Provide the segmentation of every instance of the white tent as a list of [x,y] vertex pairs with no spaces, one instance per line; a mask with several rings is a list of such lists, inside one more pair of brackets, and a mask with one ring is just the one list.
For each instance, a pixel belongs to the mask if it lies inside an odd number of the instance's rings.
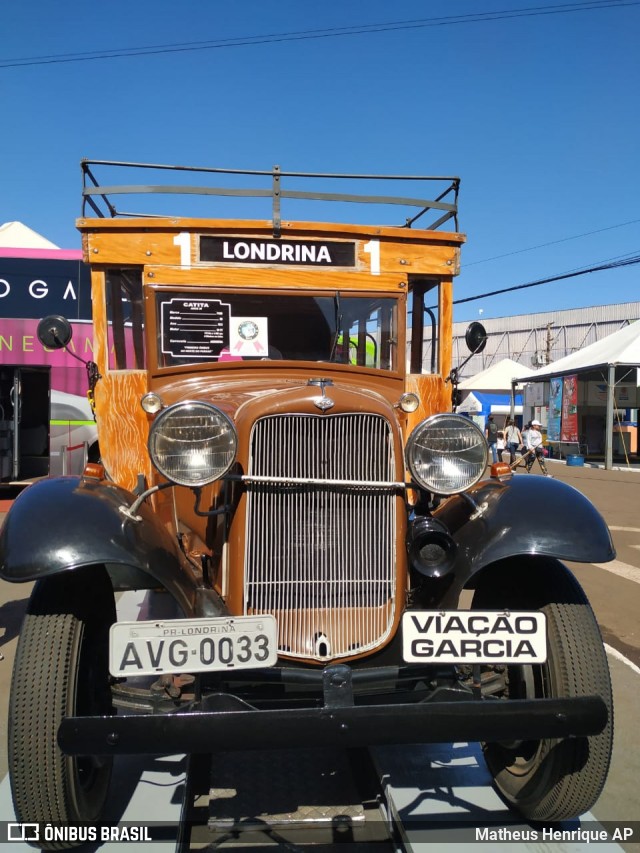
[[461,403],[456,408],[457,413],[462,414],[480,413],[482,410],[482,403],[473,393],[469,392]]
[[636,383],[640,366],[640,321],[636,321],[592,344],[550,364],[528,375],[522,372],[517,375],[518,379],[524,378],[526,382],[545,381],[552,377],[563,376],[575,373],[589,373],[595,371],[600,371],[607,383],[605,454],[605,468],[613,468],[613,428],[616,382],[628,381],[629,373],[636,369]]
[[13,221],[0,224],[0,247],[5,248],[51,249],[59,248],[56,245],[19,221]]
[[479,391],[475,393],[471,392],[463,392],[464,396],[461,402],[456,408],[456,412],[460,414],[467,414],[478,417],[488,410],[488,414],[509,416],[513,415],[522,415],[523,411],[523,405],[512,405],[505,402],[506,396],[502,394],[484,394]]
[[487,393],[510,393],[512,389],[512,383],[515,378],[526,380],[527,376],[534,373],[534,371],[509,358],[505,358],[482,371],[474,376],[460,382],[458,387],[462,391],[475,391]]

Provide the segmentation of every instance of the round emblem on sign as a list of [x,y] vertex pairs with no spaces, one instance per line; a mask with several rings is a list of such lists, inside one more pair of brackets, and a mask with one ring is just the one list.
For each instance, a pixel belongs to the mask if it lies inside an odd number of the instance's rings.
[[241,323],[238,328],[238,336],[244,340],[249,341],[255,340],[259,333],[259,326],[254,322],[249,320]]

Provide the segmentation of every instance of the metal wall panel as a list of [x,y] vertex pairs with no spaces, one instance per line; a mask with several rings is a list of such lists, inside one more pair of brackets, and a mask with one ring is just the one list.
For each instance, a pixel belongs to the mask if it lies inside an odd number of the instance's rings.
[[[585,347],[603,338],[640,318],[640,302],[625,303],[519,315],[497,318],[480,317],[489,337],[486,348],[482,353],[471,358],[461,373],[461,380],[469,378],[505,358],[510,358],[528,368],[536,369]],[[463,337],[470,321],[454,323],[453,365],[460,364],[469,354]],[[429,342],[425,341],[425,347],[429,348]]]

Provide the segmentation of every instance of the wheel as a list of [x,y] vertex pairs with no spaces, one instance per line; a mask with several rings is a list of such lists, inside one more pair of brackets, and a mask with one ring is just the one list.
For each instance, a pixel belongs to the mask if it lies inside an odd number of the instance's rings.
[[516,565],[513,561],[497,574],[489,575],[473,597],[473,608],[541,609],[547,616],[548,662],[538,665],[507,666],[503,698],[550,698],[598,695],[604,700],[608,711],[608,724],[600,734],[588,737],[518,741],[514,743],[483,743],[484,758],[501,795],[528,820],[552,822],[574,818],[588,811],[597,800],[605,783],[611,758],[613,735],[613,703],[608,665],[598,625],[582,588],[566,567],[557,561],[537,558],[525,558]]
[[[57,744],[57,731],[62,718],[69,715],[103,715],[113,713],[108,672],[108,631],[115,618],[114,596],[110,580],[102,566],[41,580],[35,585],[22,627],[15,658],[10,695],[8,753],[12,794],[17,820],[21,822],[62,823],[96,822],[103,808],[111,774],[112,758],[64,756]],[[75,846],[80,842],[39,843],[46,849],[62,849]]]

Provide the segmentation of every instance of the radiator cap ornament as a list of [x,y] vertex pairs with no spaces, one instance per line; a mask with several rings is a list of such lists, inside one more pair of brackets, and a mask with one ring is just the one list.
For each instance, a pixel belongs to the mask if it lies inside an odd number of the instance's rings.
[[313,378],[308,381],[308,385],[313,386],[319,386],[322,392],[322,396],[314,398],[313,404],[323,412],[333,407],[335,403],[332,399],[327,396],[325,390],[326,386],[332,386],[333,384],[332,380],[324,378],[317,379]]
[[335,405],[334,401],[330,398],[323,395],[322,397],[315,398],[313,402],[316,407],[323,411],[325,411],[331,408]]

